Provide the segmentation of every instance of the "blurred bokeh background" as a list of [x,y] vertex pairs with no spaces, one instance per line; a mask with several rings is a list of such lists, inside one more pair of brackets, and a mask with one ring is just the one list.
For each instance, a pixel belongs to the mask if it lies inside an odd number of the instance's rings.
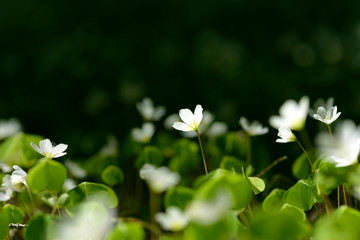
[[[17,0],[2,0],[0,4],[0,77],[1,81],[0,102],[0,118],[16,117],[22,122],[25,132],[43,135],[58,143],[68,143],[71,156],[84,157],[97,151],[110,133],[117,136],[120,141],[128,136],[131,128],[140,126],[142,121],[134,105],[145,97],[153,98],[155,105],[166,105],[168,115],[182,108],[194,109],[199,104],[214,113],[217,120],[226,122],[231,130],[239,130],[239,116],[245,116],[251,120],[259,120],[266,125],[270,116],[278,113],[279,106],[287,99],[299,100],[303,95],[309,96],[312,102],[319,98],[334,97],[343,118],[351,118],[358,123],[360,119],[360,28],[359,1],[349,0],[340,2],[336,1],[226,0],[222,1],[204,0],[191,1],[187,0],[117,1],[112,0],[44,2]],[[276,130],[272,129],[266,137],[271,144],[275,144]],[[317,123],[309,119],[310,129],[317,129]],[[276,152],[272,158],[280,156]]]

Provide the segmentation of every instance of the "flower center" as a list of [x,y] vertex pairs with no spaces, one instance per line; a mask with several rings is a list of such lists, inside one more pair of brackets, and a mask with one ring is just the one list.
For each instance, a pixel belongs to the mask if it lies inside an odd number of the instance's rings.
[[50,152],[45,152],[44,155],[46,158],[52,159],[52,158],[56,155]]

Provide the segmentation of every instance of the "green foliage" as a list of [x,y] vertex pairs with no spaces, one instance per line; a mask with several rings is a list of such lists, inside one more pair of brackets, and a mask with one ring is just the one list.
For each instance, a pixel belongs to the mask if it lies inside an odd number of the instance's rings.
[[118,223],[110,232],[105,239],[106,240],[116,240],[120,239],[133,240],[144,240],[145,238],[145,232],[141,226],[139,224],[135,223]]
[[309,184],[302,180],[300,180],[293,186],[288,190],[285,193],[283,197],[283,201],[306,211],[311,209],[314,203],[314,196]]
[[31,142],[37,143],[43,139],[41,136],[22,133],[19,133],[15,135],[8,138],[3,142],[1,143],[0,148],[0,160],[5,163],[9,165],[17,165],[21,167],[27,167],[27,168],[32,166],[36,163],[39,158],[39,153],[33,150],[31,146]]
[[37,165],[30,169],[28,174],[27,181],[32,192],[36,193],[44,191],[60,191],[63,186],[67,176],[67,171],[65,167],[60,163],[56,161],[48,159],[41,159]]
[[280,210],[283,205],[283,197],[286,191],[281,189],[273,189],[271,193],[267,195],[262,204],[262,207],[264,211],[268,213],[272,213],[280,211]]
[[5,213],[1,207],[0,208],[0,239],[5,239],[5,237],[7,234],[9,227],[9,218],[8,218],[6,213]]
[[306,179],[309,175],[311,172],[311,167],[307,158],[305,154],[303,152],[294,162],[292,166],[292,173],[296,179],[297,178],[298,180],[302,179]]
[[95,201],[103,203],[105,205],[110,208],[114,208],[116,207],[118,203],[118,199],[116,195],[113,190],[105,185],[96,183],[86,182],[82,182],[76,187],[68,192],[69,196],[69,201],[67,205],[65,206],[68,208],[87,200]]
[[280,210],[280,213],[282,213],[291,217],[295,220],[301,221],[305,221],[306,220],[306,216],[305,211],[297,207],[287,203],[285,203]]
[[170,206],[174,206],[178,207],[183,210],[184,210],[187,204],[192,200],[194,193],[194,191],[190,188],[189,188],[182,186],[175,186],[167,191],[165,195],[164,202],[165,207],[167,208]]
[[169,162],[169,168],[173,171],[177,172],[184,175],[193,172],[193,171],[198,169],[201,164],[201,160],[199,147],[197,143],[192,141],[188,139],[181,139],[176,141],[175,141],[173,145],[173,149],[174,153]]
[[104,169],[101,175],[102,180],[108,185],[113,186],[123,182],[124,178],[124,176],[123,172],[119,167],[112,165],[111,165]]
[[220,168],[227,169],[225,170],[230,170],[234,169],[236,173],[241,173],[243,168],[246,169],[246,162],[239,159],[235,157],[226,155],[226,156],[223,157],[220,163]]
[[245,179],[238,175],[234,175],[230,172],[224,170],[224,174],[219,174],[219,175],[209,179],[203,184],[200,187],[197,191],[194,196],[195,199],[204,199],[206,200],[213,199],[219,194],[225,194],[229,193],[232,199],[232,209],[241,209],[245,207],[250,203],[252,196],[252,191]]
[[44,214],[40,214],[32,218],[28,224],[28,225],[25,230],[25,234],[24,235],[26,240],[47,240],[54,239],[54,229],[55,219],[53,216]]
[[360,218],[360,212],[352,208],[346,206],[342,206],[336,210],[331,214],[330,218],[323,218],[316,223],[314,230],[314,239],[321,240],[339,240],[337,239],[346,240],[351,240],[360,239],[360,230],[359,226]]
[[233,213],[229,212],[224,218],[217,223],[205,226],[193,223],[192,223],[185,229],[184,236],[184,240],[206,240],[213,239],[222,240],[231,239],[235,238],[238,234],[240,226],[236,217]]
[[246,178],[248,181],[252,190],[253,190],[254,194],[258,194],[264,191],[265,189],[265,183],[261,178],[255,177],[246,177]]
[[162,151],[160,148],[153,146],[146,146],[142,151],[139,157],[137,158],[136,163],[136,167],[140,168],[140,167],[146,163],[151,164],[157,166],[161,166],[164,159],[164,156]]
[[3,213],[6,218],[9,224],[10,223],[20,223],[22,222],[25,215],[24,211],[20,208],[16,206],[8,204],[6,204],[3,208]]

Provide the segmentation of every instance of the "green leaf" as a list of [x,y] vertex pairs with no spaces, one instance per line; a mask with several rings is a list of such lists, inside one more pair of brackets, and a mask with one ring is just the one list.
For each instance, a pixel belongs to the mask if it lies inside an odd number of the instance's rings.
[[38,215],[32,218],[25,229],[25,239],[28,240],[47,240],[54,239],[54,225],[55,219],[53,216],[49,215],[45,215],[41,214],[43,215]]
[[116,240],[120,239],[133,240],[144,240],[145,238],[145,232],[141,226],[139,224],[135,223],[127,222],[129,223],[120,223],[115,226],[110,232],[106,238],[105,240]]
[[182,186],[175,186],[167,191],[164,200],[165,208],[167,208],[170,206],[174,206],[178,207],[183,210],[184,210],[187,204],[192,200],[194,192],[192,189]]
[[110,208],[114,208],[116,207],[118,203],[118,199],[116,195],[113,190],[105,185],[96,183],[86,182],[82,182],[76,187],[68,192],[69,196],[69,202],[66,207],[68,208],[82,202],[86,200],[90,200],[100,202],[104,204]]
[[181,139],[177,141],[176,141],[173,146],[173,152],[174,150],[173,156],[170,160],[168,165],[171,170],[179,173],[183,175],[188,174],[199,169],[202,163],[201,160],[201,155],[200,153],[198,144],[188,139]]
[[191,223],[185,228],[184,233],[184,240],[198,240],[227,239],[237,239],[236,237],[238,234],[239,228],[239,224],[237,219],[235,215],[230,211],[222,220],[214,224],[206,226],[201,225],[193,223]]
[[323,218],[319,220],[316,224],[314,228],[314,239],[319,240],[339,240],[337,239],[346,240],[351,240],[360,239],[360,230],[359,226],[360,218],[360,212],[352,208],[346,206],[342,206],[336,210],[331,214],[330,218]]
[[47,190],[48,191],[58,191],[62,190],[62,188],[67,176],[67,172],[65,166],[58,162],[53,160],[46,159],[42,159],[37,165],[30,169],[27,177],[27,181],[32,192],[36,193]]
[[309,184],[302,180],[300,180],[284,194],[283,198],[284,202],[285,202],[300,208],[306,211],[311,209],[314,203],[314,196],[310,187]]
[[143,165],[147,163],[150,164],[157,166],[161,166],[164,159],[164,157],[163,153],[160,148],[153,146],[146,146],[141,153],[137,160],[135,164],[137,168],[139,168]]
[[221,161],[220,164],[220,168],[227,169],[225,170],[230,170],[234,169],[236,173],[240,173],[242,172],[242,168],[246,169],[246,162],[239,159],[235,157],[231,156],[224,156]]
[[266,213],[256,212],[254,214],[254,218],[250,226],[251,237],[246,239],[259,240],[277,240],[304,239],[308,239],[311,233],[311,229],[310,225],[306,222],[299,221],[283,213]]
[[195,194],[195,199],[208,200],[213,200],[219,193],[224,191],[228,191],[232,197],[233,209],[240,209],[246,207],[250,203],[252,196],[252,192],[250,187],[245,179],[238,175],[233,175],[231,172],[223,170],[224,171],[222,175],[216,176],[203,183],[200,187]]
[[308,178],[308,177],[311,172],[311,167],[305,154],[306,153],[303,153],[296,159],[292,166],[292,173],[296,179],[297,178],[299,180]]
[[287,203],[286,202],[280,210],[280,213],[283,213],[291,217],[295,220],[304,221],[306,220],[306,216],[305,212],[301,209],[295,206],[291,205]]
[[8,204],[7,204],[3,207],[4,215],[5,215],[7,220],[8,220],[8,223],[21,223],[25,215],[24,211],[20,208],[16,206]]
[[44,138],[40,136],[22,133],[19,133],[6,139],[0,146],[0,160],[5,163],[11,166],[16,165],[23,167],[28,168],[32,166],[37,162],[41,155],[32,148],[30,144],[33,142],[37,144]]
[[280,211],[281,207],[283,206],[283,202],[282,200],[285,193],[285,190],[279,189],[273,189],[271,193],[265,198],[262,204],[262,207],[264,211],[268,213],[272,213]]
[[101,175],[102,180],[108,185],[113,186],[123,182],[124,178],[124,176],[123,172],[119,167],[112,165],[111,165],[104,169]]
[[9,223],[8,219],[5,214],[2,208],[0,206],[0,239],[6,239],[6,235],[7,235],[9,227]]
[[250,183],[250,187],[251,187],[254,193],[254,194],[258,194],[264,191],[265,189],[265,183],[261,178],[255,177],[247,177],[247,179],[248,179]]

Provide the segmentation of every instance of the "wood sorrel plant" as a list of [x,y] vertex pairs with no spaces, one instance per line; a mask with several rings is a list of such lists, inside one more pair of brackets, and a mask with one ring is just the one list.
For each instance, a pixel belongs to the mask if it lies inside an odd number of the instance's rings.
[[[270,125],[277,129],[278,136],[257,122],[250,123],[241,117],[240,124],[245,134],[241,131],[228,131],[224,123],[216,130],[213,114],[208,128],[199,129],[205,122],[205,112],[199,104],[192,113],[188,108],[179,111],[181,122],[177,120],[170,123],[176,129],[197,134],[199,144],[187,138],[179,138],[170,131],[162,132],[155,128],[155,122],[165,115],[165,107],[155,107],[150,98],[136,105],[144,121],[142,127],[129,132],[129,138],[119,144],[113,137],[94,155],[80,161],[69,160],[66,144],[53,145],[50,140],[39,136],[19,132],[19,128],[0,131],[8,133],[0,144],[1,175],[0,200],[0,239],[98,239],[113,240],[117,239],[204,240],[232,239],[243,240],[314,239],[318,240],[347,239],[360,239],[359,221],[360,168],[357,162],[360,149],[360,128],[351,119],[337,123],[340,114],[332,101],[316,106],[310,114],[314,119],[325,124],[324,129],[315,139],[315,148],[307,140],[305,130],[310,100],[305,96],[298,102],[289,99],[280,107],[279,116],[270,117]],[[261,142],[254,141],[250,146],[250,137],[268,132],[274,135],[274,141],[282,143],[297,142],[300,148],[294,148],[295,153],[278,158],[269,163],[269,153]],[[276,165],[287,159],[288,164],[297,155],[291,166],[292,179],[284,177],[276,171]]]

